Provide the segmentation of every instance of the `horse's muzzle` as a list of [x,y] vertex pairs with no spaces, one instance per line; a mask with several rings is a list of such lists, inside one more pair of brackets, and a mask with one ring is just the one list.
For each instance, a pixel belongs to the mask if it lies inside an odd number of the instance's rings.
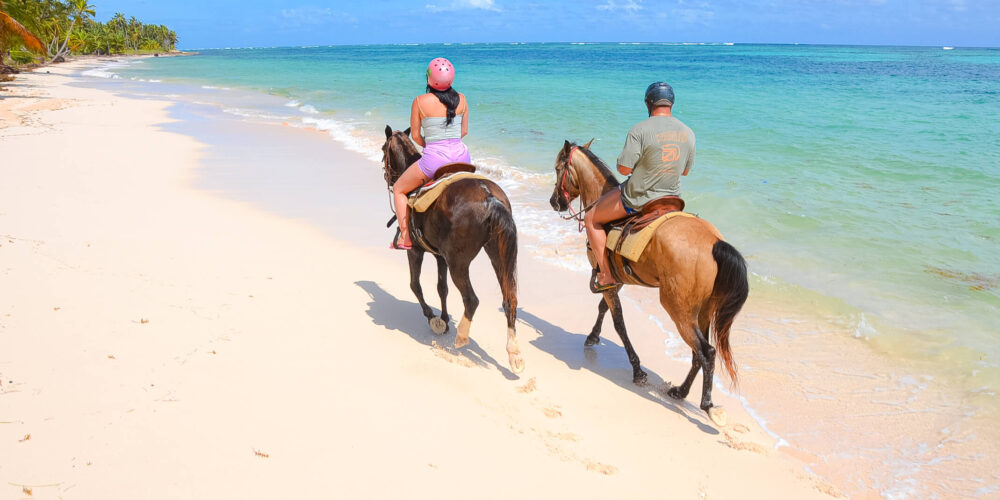
[[558,212],[562,212],[568,210],[568,204],[563,198],[554,192],[550,198],[550,204],[554,210]]

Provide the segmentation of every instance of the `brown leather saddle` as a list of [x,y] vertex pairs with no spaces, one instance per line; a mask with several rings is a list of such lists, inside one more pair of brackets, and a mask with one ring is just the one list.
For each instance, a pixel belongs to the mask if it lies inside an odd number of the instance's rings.
[[663,215],[673,212],[683,211],[685,203],[679,196],[667,196],[652,200],[644,205],[641,211],[603,225],[606,232],[619,228],[622,232],[614,249],[605,249],[611,273],[617,282],[629,284],[638,284],[649,287],[654,287],[658,284],[648,283],[640,278],[633,270],[629,261],[620,254],[622,244],[626,241],[628,236],[641,230]]
[[476,173],[476,167],[472,164],[460,162],[456,162],[443,165],[436,171],[434,177],[430,182],[435,182],[448,175],[459,172],[465,172]]
[[[424,250],[434,255],[438,255],[439,251],[428,243],[423,233],[422,222],[423,218],[416,216],[415,211],[411,209],[409,212],[410,227],[414,242],[421,246]],[[460,162],[456,162],[443,165],[435,172],[433,179],[422,187],[426,187],[452,174],[463,172],[476,173],[476,167],[472,164]]]
[[674,196],[667,196],[652,200],[644,205],[640,211],[627,216],[624,218],[604,224],[606,232],[615,229],[622,229],[624,236],[640,230],[656,219],[665,214],[677,211],[683,211],[685,203],[680,197]]

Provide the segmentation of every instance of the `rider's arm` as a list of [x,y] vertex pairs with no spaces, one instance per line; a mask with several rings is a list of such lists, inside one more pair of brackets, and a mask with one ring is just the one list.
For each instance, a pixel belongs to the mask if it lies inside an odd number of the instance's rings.
[[695,153],[695,141],[692,133],[690,136],[690,145],[689,154],[683,171],[681,176],[687,176],[690,171],[694,161]]
[[467,100],[464,95],[460,94],[462,103],[464,103],[464,109],[461,114],[462,116],[462,122],[461,137],[463,138],[468,134],[469,111],[468,104]]
[[641,141],[638,135],[633,129],[628,132],[625,143],[622,151],[617,160],[617,171],[623,175],[630,175],[633,171],[634,167],[639,159],[642,150]]
[[415,98],[411,107],[410,127],[412,140],[421,147],[425,147],[425,142],[420,133],[421,121],[418,104],[419,96]]

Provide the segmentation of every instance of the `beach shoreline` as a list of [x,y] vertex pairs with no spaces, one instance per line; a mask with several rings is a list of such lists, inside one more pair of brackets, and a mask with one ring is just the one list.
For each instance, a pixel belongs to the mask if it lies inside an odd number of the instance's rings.
[[[73,74],[84,63],[70,63],[18,77],[0,104],[4,112],[4,205],[0,211],[5,286],[0,293],[0,440],[5,443],[0,476],[8,496],[39,498],[89,498],[120,495],[164,498],[430,494],[447,497],[564,494],[593,498],[627,494],[723,497],[824,497],[834,489],[782,455],[733,398],[716,396],[730,411],[733,427],[717,431],[694,405],[670,403],[653,388],[632,388],[624,355],[614,342],[603,343],[589,360],[581,350],[582,337],[555,325],[573,324],[581,302],[589,317],[597,303],[583,290],[542,301],[550,293],[533,280],[567,276],[526,259],[522,267],[520,342],[529,369],[519,378],[504,367],[502,317],[486,263],[476,263],[473,279],[484,305],[477,314],[469,348],[452,350],[449,336],[434,337],[418,315],[401,254],[353,245],[349,236],[333,237],[307,224],[194,188],[208,146],[169,130],[171,101],[125,98],[87,85]],[[333,162],[363,161],[317,134],[313,143]],[[681,376],[683,364],[651,360],[652,375]],[[359,177],[359,189],[379,190],[378,181]]]

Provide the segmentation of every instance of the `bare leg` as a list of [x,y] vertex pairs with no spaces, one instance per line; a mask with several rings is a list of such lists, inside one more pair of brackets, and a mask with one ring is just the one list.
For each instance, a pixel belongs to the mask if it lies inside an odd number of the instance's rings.
[[412,245],[408,226],[409,222],[408,215],[409,208],[407,202],[408,194],[415,189],[427,182],[427,178],[420,170],[416,162],[408,167],[392,186],[393,190],[393,199],[396,211],[397,219],[401,233],[401,237],[400,242],[405,246]]
[[604,194],[590,211],[585,214],[584,222],[588,239],[598,264],[598,270],[597,281],[599,285],[613,284],[614,280],[608,269],[608,264],[605,250],[607,236],[603,228],[604,223],[625,217],[626,212],[621,200],[620,189],[614,189]]

